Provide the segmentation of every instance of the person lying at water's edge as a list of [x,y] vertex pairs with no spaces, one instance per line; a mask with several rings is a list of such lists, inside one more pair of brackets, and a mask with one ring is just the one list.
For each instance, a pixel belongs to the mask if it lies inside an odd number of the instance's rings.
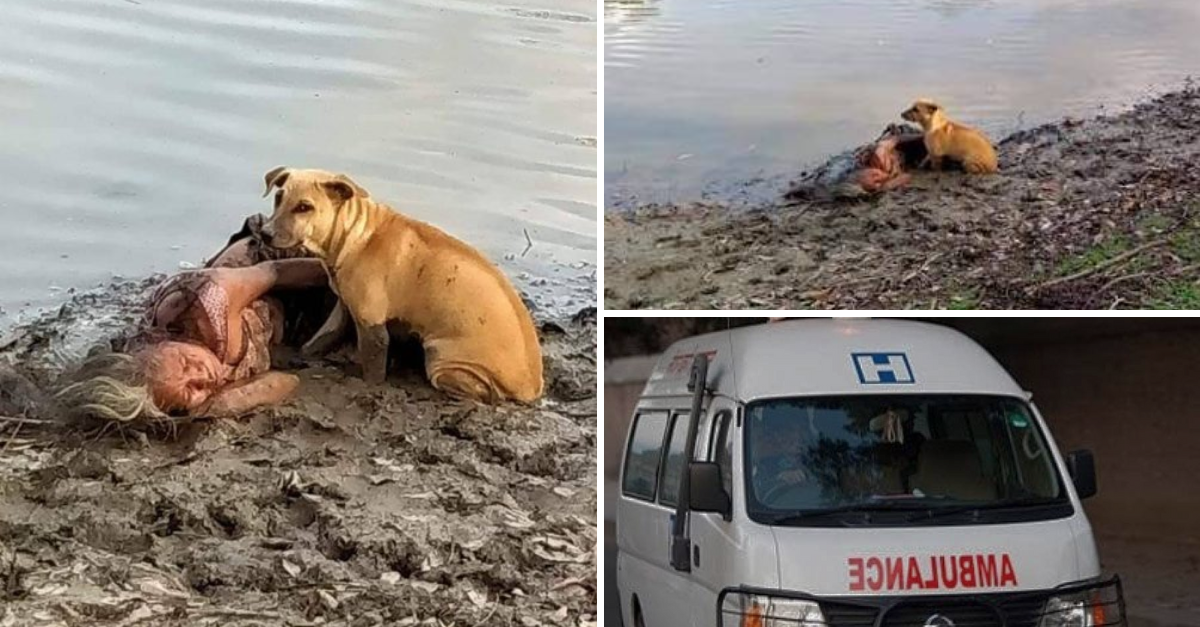
[[70,384],[57,394],[68,412],[113,421],[126,422],[140,418],[163,419],[171,415],[202,416],[238,415],[256,407],[284,401],[300,382],[295,375],[271,371],[270,348],[282,341],[285,318],[284,308],[274,291],[328,286],[327,274],[320,260],[298,258],[267,261],[238,268],[260,256],[245,239],[232,243],[204,269],[185,272],[167,279],[155,290],[139,330],[124,342],[121,352],[97,355],[88,359]]

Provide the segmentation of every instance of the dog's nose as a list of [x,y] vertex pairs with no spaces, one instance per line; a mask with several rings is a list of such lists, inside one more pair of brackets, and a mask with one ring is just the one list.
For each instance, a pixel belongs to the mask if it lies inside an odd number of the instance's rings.
[[267,228],[263,228],[259,234],[260,238],[263,243],[268,245],[272,245],[274,237],[273,232]]

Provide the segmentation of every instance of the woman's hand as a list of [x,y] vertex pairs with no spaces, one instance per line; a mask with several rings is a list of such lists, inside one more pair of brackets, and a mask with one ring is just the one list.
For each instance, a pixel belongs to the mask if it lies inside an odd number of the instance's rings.
[[299,378],[295,375],[277,372],[269,372],[227,386],[218,391],[201,407],[192,414],[199,416],[218,417],[232,417],[242,415],[258,407],[280,403],[287,399],[298,388]]

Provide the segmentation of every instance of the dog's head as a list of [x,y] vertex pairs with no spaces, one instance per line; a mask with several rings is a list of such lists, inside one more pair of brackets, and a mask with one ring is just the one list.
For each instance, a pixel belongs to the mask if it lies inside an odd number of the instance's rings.
[[345,175],[320,170],[296,169],[280,166],[266,173],[264,198],[277,188],[274,200],[274,211],[271,217],[261,228],[261,236],[265,244],[278,248],[289,248],[300,245],[315,251],[314,244],[325,241],[335,225],[337,213],[345,203],[356,198],[370,198],[369,193]]
[[919,124],[924,128],[928,128],[931,121],[941,113],[942,107],[934,101],[922,98],[917,100],[907,109],[901,113],[901,117],[905,120]]

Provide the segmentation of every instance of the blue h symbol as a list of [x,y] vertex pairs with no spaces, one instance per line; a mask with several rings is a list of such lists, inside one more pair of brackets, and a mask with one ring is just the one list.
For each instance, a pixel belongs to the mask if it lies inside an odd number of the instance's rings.
[[853,353],[852,358],[860,384],[912,384],[916,381],[905,353]]

